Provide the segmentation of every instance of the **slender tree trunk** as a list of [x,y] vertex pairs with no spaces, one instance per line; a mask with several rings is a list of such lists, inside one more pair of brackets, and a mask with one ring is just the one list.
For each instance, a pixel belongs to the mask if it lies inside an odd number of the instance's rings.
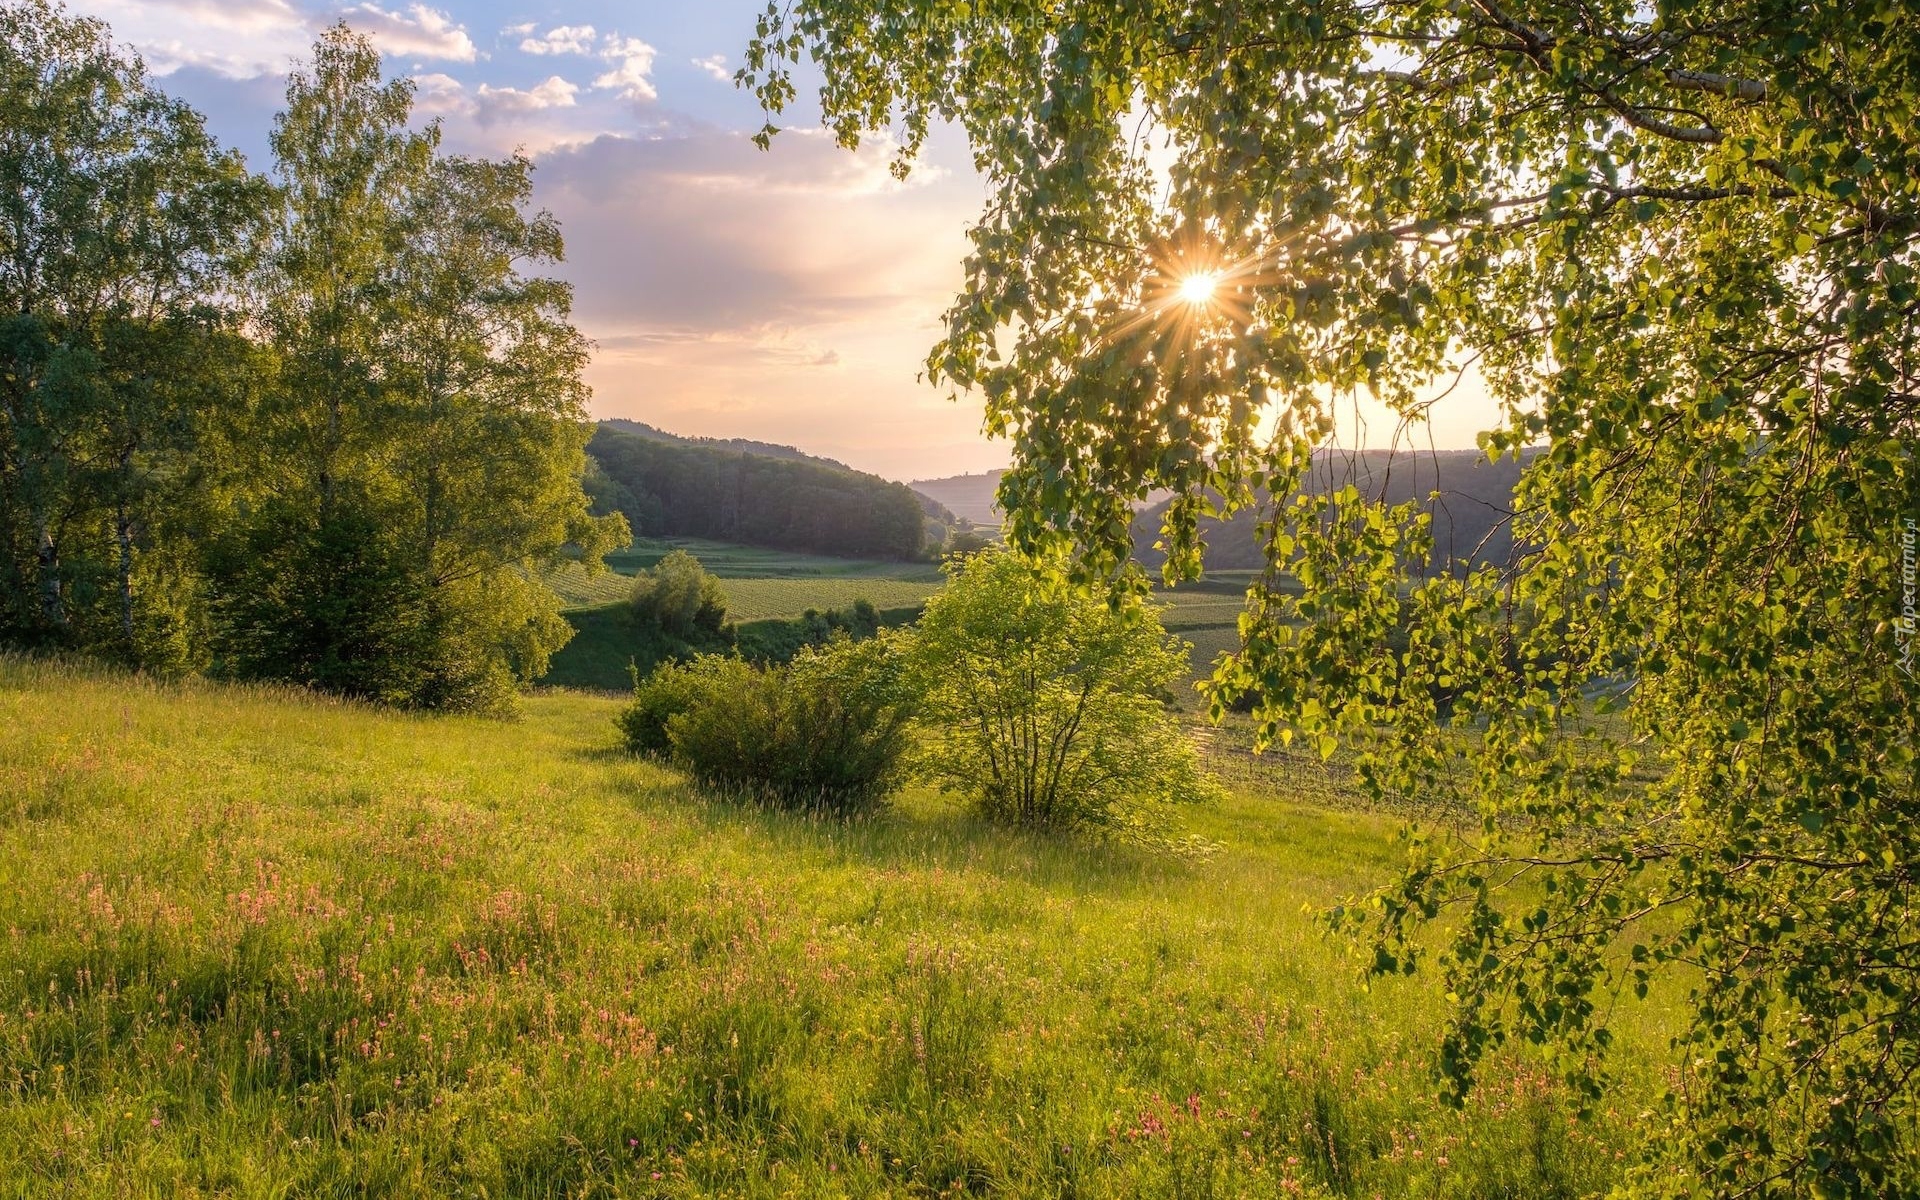
[[123,450],[120,456],[122,487],[115,503],[115,534],[119,552],[118,579],[122,630],[128,652],[132,652],[134,641],[134,614],[131,578],[133,555],[130,517],[125,493],[126,481],[130,478],[131,462],[131,450]]
[[47,515],[43,512],[37,517],[37,552],[36,556],[41,616],[50,629],[64,631],[67,625],[60,575],[60,567],[58,547]]

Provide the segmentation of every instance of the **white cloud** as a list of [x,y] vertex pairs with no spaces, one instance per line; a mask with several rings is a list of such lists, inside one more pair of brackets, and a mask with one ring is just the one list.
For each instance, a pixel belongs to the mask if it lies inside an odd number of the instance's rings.
[[620,98],[633,101],[650,101],[657,98],[657,91],[649,78],[656,53],[655,48],[640,39],[609,35],[601,49],[601,58],[617,65],[594,80],[594,88],[617,91]]
[[532,33],[536,27],[535,22],[528,22],[507,27],[502,30],[502,36],[515,37],[523,37]]
[[587,55],[591,53],[598,35],[596,29],[590,25],[554,27],[541,37],[527,37],[521,41],[519,47],[523,52],[536,55],[558,55],[562,54]]
[[155,75],[166,76],[183,67],[199,67],[233,80],[285,73],[294,59],[306,55],[317,29],[306,15],[285,0],[91,0],[85,11],[110,23],[115,40],[135,44]]
[[699,68],[720,82],[729,83],[733,78],[733,72],[727,67],[727,58],[723,53],[691,60],[693,65]]
[[384,53],[473,63],[477,56],[477,48],[463,26],[455,23],[449,15],[420,3],[411,4],[405,11],[388,11],[371,2],[342,11],[339,15],[355,30],[367,34]]
[[429,73],[412,76],[415,87],[415,110],[424,116],[468,116],[476,112],[476,101],[467,93],[462,82],[443,73]]
[[479,118],[484,122],[493,120],[504,114],[533,112],[554,108],[566,108],[575,106],[578,86],[555,74],[528,90],[506,87],[495,88],[483,83],[477,90]]

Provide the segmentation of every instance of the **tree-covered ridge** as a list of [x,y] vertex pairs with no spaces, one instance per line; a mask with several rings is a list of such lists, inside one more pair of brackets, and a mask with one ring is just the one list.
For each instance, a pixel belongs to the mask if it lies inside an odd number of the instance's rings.
[[[1428,515],[1432,544],[1428,570],[1467,570],[1477,566],[1506,567],[1512,563],[1514,490],[1521,472],[1521,462],[1506,457],[1493,462],[1477,451],[1372,451],[1322,451],[1302,480],[1301,493],[1322,496],[1349,485],[1387,505],[1411,504]],[[1222,517],[1202,517],[1198,532],[1207,545],[1206,564],[1209,570],[1257,570],[1266,567],[1266,548],[1258,526],[1275,510],[1271,495],[1261,488],[1254,504]],[[1171,500],[1141,511],[1134,521],[1135,557],[1150,568],[1160,568],[1166,557],[1154,544]]]
[[716,446],[677,443],[601,425],[587,446],[602,479],[589,481],[599,512],[623,512],[637,535],[699,538],[846,557],[908,560],[921,556],[928,543],[928,518],[917,495],[904,485],[818,461],[782,458]]
[[793,446],[740,437],[726,438],[675,434],[638,420],[623,418],[606,418],[599,421],[599,426],[619,432],[628,433],[678,445],[702,446],[716,449],[737,451],[769,457],[818,463],[833,468],[850,471],[855,470],[838,460],[805,451]]

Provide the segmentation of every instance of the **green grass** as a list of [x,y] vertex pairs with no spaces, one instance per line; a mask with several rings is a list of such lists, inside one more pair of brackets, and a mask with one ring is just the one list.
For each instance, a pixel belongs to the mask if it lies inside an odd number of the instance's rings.
[[698,558],[708,571],[724,579],[750,579],[821,576],[918,580],[937,585],[942,577],[935,563],[850,559],[774,550],[687,538],[639,539],[632,547],[606,556],[608,565],[628,576],[653,565],[675,549],[683,549]]
[[690,539],[648,540],[606,556],[607,570],[592,572],[570,561],[541,571],[537,577],[558,595],[564,612],[582,611],[625,601],[630,596],[635,573],[651,567],[674,549],[687,549],[712,573],[726,581],[730,598],[738,596],[736,619],[751,620],[800,615],[808,608],[842,607],[863,596],[883,608],[918,603],[941,585],[942,577],[936,564],[832,558]]
[[563,613],[576,632],[572,641],[555,655],[542,682],[545,686],[620,692],[631,688],[627,666],[633,657],[633,635],[623,616],[636,572],[649,568],[674,549],[685,549],[724,582],[731,621],[742,623],[798,617],[810,610],[849,609],[855,601],[864,598],[882,610],[918,607],[943,584],[939,568],[933,564],[825,558],[694,539],[646,540],[607,557],[608,570],[590,574],[578,564],[566,563],[542,573],[540,578],[560,597]]
[[876,578],[811,577],[807,578],[728,579],[721,582],[728,599],[728,617],[741,622],[800,616],[808,610],[849,609],[856,600],[866,599],[879,609],[902,608],[921,604],[941,586],[940,582]]
[[[1548,1072],[1527,1051],[1503,1051],[1462,1111],[1434,1100],[1434,1030],[1445,1005],[1424,977],[1361,991],[1352,959],[1310,913],[1389,874],[1396,856],[1390,819],[1329,805],[1326,768],[1266,774],[1193,822],[1224,849],[1197,864],[981,827],[945,797],[912,792],[887,814],[847,826],[732,806],[615,749],[614,701],[563,692],[532,697],[519,724],[397,716],[275,689],[156,684],[92,669],[0,660],[0,1174],[0,1194],[80,1196],[465,1194],[499,1196],[1288,1196],[1555,1197],[1604,1192],[1633,1141],[1643,1082],[1590,1121],[1575,1120]],[[1634,1026],[1626,1053],[1657,1035]]]
[[[591,574],[576,564],[563,564],[541,575],[559,596],[577,637],[556,656],[544,683],[550,686],[622,691],[628,686],[627,665],[632,652],[617,609],[630,596],[632,574],[649,567],[674,548],[686,549],[724,581],[731,618],[740,623],[797,617],[809,610],[845,609],[864,598],[882,610],[920,605],[940,588],[943,579],[935,565],[828,558],[690,539],[646,540],[607,557],[610,570]],[[1237,622],[1252,572],[1223,572],[1160,594],[1167,628],[1194,644],[1192,679],[1205,678],[1218,651],[1238,649]]]

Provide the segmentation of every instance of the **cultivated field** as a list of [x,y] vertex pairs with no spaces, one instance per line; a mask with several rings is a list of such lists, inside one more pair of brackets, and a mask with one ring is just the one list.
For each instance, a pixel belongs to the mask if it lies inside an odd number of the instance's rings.
[[1363,989],[1345,945],[1325,939],[1313,913],[1387,875],[1396,855],[1392,820],[1339,807],[1337,779],[1317,764],[1270,771],[1191,823],[1222,847],[1209,862],[1184,862],[980,827],[942,796],[914,792],[884,816],[845,826],[732,806],[616,749],[612,700],[562,693],[532,697],[519,724],[397,716],[281,690],[152,684],[94,669],[0,662],[0,925],[8,941],[0,1000],[0,1191],[20,1195],[387,1194],[696,1196],[1576,1196],[1606,1189],[1651,1085],[1628,1077],[1605,1110],[1580,1121],[1539,1059],[1503,1051],[1462,1111],[1435,1099],[1434,1028],[1445,1006],[1428,978]]

